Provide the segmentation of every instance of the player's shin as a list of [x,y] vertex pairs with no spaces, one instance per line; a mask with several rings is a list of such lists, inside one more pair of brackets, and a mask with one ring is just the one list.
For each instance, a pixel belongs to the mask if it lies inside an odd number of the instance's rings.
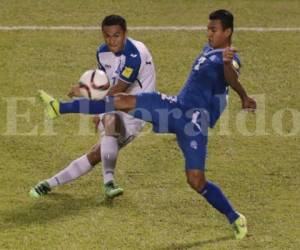
[[68,102],[60,102],[59,106],[59,110],[60,114],[74,113],[95,114],[100,114],[113,111],[115,110],[114,105],[114,97],[112,96],[107,96],[104,100],[99,100],[79,99]]
[[114,173],[116,165],[119,148],[118,142],[116,137],[112,136],[104,136],[101,140],[101,154],[104,184],[104,188],[105,196],[110,199],[111,199],[123,194],[123,189],[117,185],[116,184],[114,180]]
[[101,140],[101,155],[103,172],[103,176],[104,184],[106,184],[109,182],[114,181],[114,173],[116,165],[119,148],[117,140],[117,138],[113,136],[103,136]]
[[56,186],[58,185],[62,185],[66,183],[70,182],[84,175],[90,171],[93,167],[90,163],[87,157],[87,155],[83,155],[70,163],[67,167],[49,179],[48,178],[47,182],[51,188]]
[[211,205],[221,213],[225,215],[230,223],[233,223],[239,216],[239,214],[235,211],[227,198],[223,193],[219,187],[215,184],[211,182],[207,181],[205,185],[202,190],[198,191],[207,201],[210,205]]

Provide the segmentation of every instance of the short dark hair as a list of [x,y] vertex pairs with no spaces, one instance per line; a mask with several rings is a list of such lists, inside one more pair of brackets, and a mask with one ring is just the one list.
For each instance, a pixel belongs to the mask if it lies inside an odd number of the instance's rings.
[[223,29],[224,30],[228,28],[231,28],[233,32],[234,28],[234,18],[233,14],[228,11],[224,9],[218,9],[220,10],[213,11],[209,16],[209,20],[220,20],[222,25]]
[[102,22],[101,27],[103,30],[103,26],[119,25],[122,29],[123,31],[127,31],[127,26],[126,21],[122,16],[116,15],[109,15],[104,18]]

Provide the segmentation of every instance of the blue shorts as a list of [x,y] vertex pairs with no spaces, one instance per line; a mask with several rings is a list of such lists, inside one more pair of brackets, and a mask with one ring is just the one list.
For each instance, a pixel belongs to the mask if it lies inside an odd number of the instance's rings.
[[150,93],[144,93],[137,95],[136,109],[133,111],[133,115],[138,118],[153,124],[153,131],[157,133],[172,133],[176,134],[178,144],[182,151],[185,159],[185,169],[198,169],[204,171],[205,169],[205,162],[207,151],[207,145],[208,137],[207,139],[208,123],[207,112],[201,109],[189,108],[179,103],[176,96],[168,96],[155,92]]

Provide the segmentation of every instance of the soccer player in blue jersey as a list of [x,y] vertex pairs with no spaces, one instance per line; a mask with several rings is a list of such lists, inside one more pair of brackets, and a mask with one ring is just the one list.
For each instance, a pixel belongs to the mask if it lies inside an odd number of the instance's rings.
[[121,110],[153,124],[153,130],[158,133],[176,133],[177,141],[185,159],[185,166],[187,181],[192,188],[203,197],[218,211],[226,216],[234,231],[235,238],[240,239],[244,238],[247,233],[246,218],[240,213],[235,210],[219,187],[205,178],[205,162],[208,138],[207,131],[209,127],[213,128],[226,106],[229,85],[240,95],[243,109],[256,110],[256,102],[247,95],[239,80],[239,69],[241,65],[237,54],[231,43],[234,26],[233,21],[233,16],[228,10],[216,10],[210,14],[207,29],[208,44],[205,45],[202,51],[193,64],[189,77],[177,96],[167,96],[156,92],[133,95],[118,95],[98,101],[84,100],[79,100],[71,102],[60,102],[41,90],[39,94],[47,109],[49,116],[53,118],[61,114],[72,113],[83,113],[96,114],[114,110]]
[[[68,164],[65,168],[46,180],[40,182],[29,191],[30,196],[37,198],[47,194],[54,187],[68,183],[86,174],[97,164],[101,161],[103,173],[104,193],[107,198],[114,198],[123,193],[123,189],[116,184],[114,176],[117,160],[119,150],[136,138],[146,122],[120,111],[114,111],[97,116],[93,119],[100,134],[100,140],[89,152],[79,157]],[[155,91],[156,79],[156,73],[151,53],[143,43],[127,36],[127,27],[126,20],[122,17],[118,15],[109,15],[104,18],[102,22],[101,28],[103,36],[105,42],[98,47],[96,55],[99,68],[105,71],[111,85],[108,95],[114,95],[119,93],[136,94],[143,92],[150,92]],[[69,97],[80,96],[80,89],[78,83],[70,90]]]

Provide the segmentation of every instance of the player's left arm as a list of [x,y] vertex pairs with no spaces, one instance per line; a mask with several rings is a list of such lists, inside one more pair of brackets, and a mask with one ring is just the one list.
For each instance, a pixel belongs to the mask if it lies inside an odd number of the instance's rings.
[[239,81],[239,74],[233,63],[234,57],[234,53],[238,52],[237,51],[237,50],[231,47],[228,47],[224,49],[223,53],[224,73],[225,79],[226,81],[235,91],[240,96],[242,104],[242,108],[248,110],[255,111],[256,107],[256,101],[247,95],[246,91]]
[[130,56],[126,58],[126,60],[125,64],[121,70],[117,83],[113,86],[110,89],[107,95],[115,95],[124,92],[136,81],[139,71],[141,65],[141,61],[139,57],[138,56],[134,57]]

